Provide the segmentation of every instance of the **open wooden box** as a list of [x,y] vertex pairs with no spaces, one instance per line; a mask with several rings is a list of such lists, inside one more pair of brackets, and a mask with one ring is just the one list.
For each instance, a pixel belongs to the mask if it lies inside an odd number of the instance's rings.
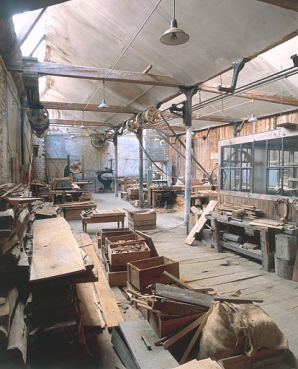
[[[132,262],[138,260],[149,258],[151,257],[151,251],[144,239],[140,236],[136,234],[126,235],[106,238],[106,244],[108,251],[108,256],[111,266],[126,266],[127,262]],[[134,247],[141,244],[142,250],[136,251],[130,251],[118,253],[114,252],[116,248],[125,248],[129,249]]]
[[148,285],[156,283],[172,283],[172,280],[167,276],[163,274],[164,270],[168,272],[177,278],[179,278],[179,264],[180,263],[163,256],[159,256],[148,259],[131,262],[127,263],[128,282],[134,287],[140,291],[143,291],[147,289]]

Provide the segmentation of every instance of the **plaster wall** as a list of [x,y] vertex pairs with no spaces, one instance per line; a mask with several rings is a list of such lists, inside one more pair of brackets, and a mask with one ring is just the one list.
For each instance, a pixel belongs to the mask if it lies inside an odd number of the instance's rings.
[[[94,148],[91,144],[91,140],[89,136],[84,134],[76,135],[72,138],[70,134],[65,131],[62,128],[58,131],[51,130],[45,139],[45,154],[47,171],[50,167],[54,168],[51,179],[55,178],[57,175],[63,177],[65,172],[63,170],[66,164],[68,155],[70,161],[77,160],[84,161],[84,179],[93,182],[85,188],[90,191],[98,191],[101,185],[97,178],[97,172],[111,167],[111,160],[113,171],[115,168],[115,150],[113,142],[106,143],[102,148]],[[118,177],[128,177],[135,179],[139,179],[139,146],[137,138],[135,134],[125,134],[118,137]],[[168,156],[168,150],[167,145],[163,146],[158,142],[154,141],[154,136],[144,137],[144,146],[150,157],[154,160],[167,160]],[[144,153],[144,177],[147,168],[151,163]],[[82,173],[73,175],[74,180],[78,180],[82,179]]]

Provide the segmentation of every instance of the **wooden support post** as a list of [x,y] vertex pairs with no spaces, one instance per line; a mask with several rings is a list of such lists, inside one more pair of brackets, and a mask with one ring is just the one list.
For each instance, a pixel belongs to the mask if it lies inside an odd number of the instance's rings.
[[221,252],[223,251],[222,248],[220,241],[221,237],[220,236],[220,222],[216,219],[212,219],[211,221],[211,225],[214,231],[215,245],[215,249],[217,252]]

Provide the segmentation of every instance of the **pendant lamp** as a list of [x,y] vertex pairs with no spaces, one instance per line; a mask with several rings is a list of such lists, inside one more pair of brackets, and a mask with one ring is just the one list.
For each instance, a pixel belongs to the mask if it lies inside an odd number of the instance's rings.
[[173,7],[174,11],[173,14],[173,18],[171,22],[171,26],[160,38],[160,42],[166,45],[174,46],[179,45],[186,43],[189,39],[189,35],[183,31],[184,30],[178,28],[177,19],[176,21],[175,14],[175,0],[173,0]]
[[103,96],[102,103],[97,107],[100,108],[109,108],[109,106],[110,105],[106,104],[105,97],[105,80],[103,80]]
[[249,119],[248,122],[256,122],[259,120],[255,117],[254,112],[254,100],[252,100],[252,107],[253,105],[252,110],[252,115]]

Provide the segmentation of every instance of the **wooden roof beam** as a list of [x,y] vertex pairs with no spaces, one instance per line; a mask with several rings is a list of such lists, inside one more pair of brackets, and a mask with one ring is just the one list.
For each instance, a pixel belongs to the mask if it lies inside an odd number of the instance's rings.
[[38,73],[39,77],[48,75],[73,78],[97,80],[101,80],[121,82],[168,87],[179,87],[182,85],[171,77],[167,76],[133,72],[91,67],[68,65],[52,63],[38,62],[37,60],[27,59],[23,59],[22,61],[12,60],[6,60],[5,63],[7,70],[11,72],[28,73]]
[[[281,104],[285,105],[298,106],[298,99],[292,96],[274,94],[262,91],[255,90],[251,90],[243,93],[237,93],[233,96],[237,97],[262,101]],[[212,93],[227,95],[221,92],[217,89],[218,84],[210,82],[206,82],[198,85],[199,90]]]
[[96,121],[85,120],[79,119],[49,119],[50,124],[62,125],[66,125],[81,126],[82,123],[84,123],[84,126],[89,127],[112,127],[112,125],[111,123]]
[[[122,106],[110,105],[109,108],[99,108],[97,104],[75,103],[60,102],[48,101],[41,101],[41,103],[46,109],[63,110],[68,110],[85,111],[96,112],[119,113],[123,113],[132,114],[136,113],[133,109],[127,106]],[[28,107],[28,103],[25,103],[24,107]]]

